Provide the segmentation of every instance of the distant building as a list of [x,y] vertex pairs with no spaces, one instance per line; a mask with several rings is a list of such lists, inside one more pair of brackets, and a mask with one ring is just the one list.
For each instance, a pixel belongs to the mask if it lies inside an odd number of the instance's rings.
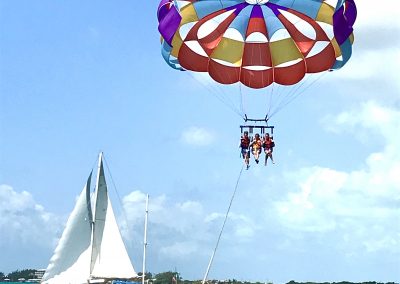
[[46,270],[47,269],[40,269],[36,270],[34,274],[35,278],[42,280],[40,279],[42,279],[44,274]]

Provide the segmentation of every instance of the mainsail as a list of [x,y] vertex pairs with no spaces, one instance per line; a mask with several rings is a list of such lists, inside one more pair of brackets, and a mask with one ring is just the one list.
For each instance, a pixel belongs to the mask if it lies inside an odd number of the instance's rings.
[[97,282],[102,279],[106,280],[117,279],[131,279],[137,277],[123,242],[108,195],[108,191],[103,168],[102,153],[100,153],[96,188],[93,203],[90,198],[90,187],[91,173],[87,182],[79,197],[75,206],[68,220],[64,231],[44,276],[41,283],[50,284],[79,284],[90,283],[92,279]]

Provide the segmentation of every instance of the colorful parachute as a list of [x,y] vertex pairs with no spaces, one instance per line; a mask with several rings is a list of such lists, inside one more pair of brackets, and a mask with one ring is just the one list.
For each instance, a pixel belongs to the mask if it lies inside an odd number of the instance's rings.
[[268,86],[274,82],[283,85],[297,84],[308,73],[316,73],[340,68],[349,60],[352,51],[353,33],[353,26],[356,16],[356,8],[354,0],[162,0],[158,9],[159,31],[162,37],[162,54],[167,63],[175,69],[207,72],[216,81],[223,84],[241,83],[251,88],[262,88]]

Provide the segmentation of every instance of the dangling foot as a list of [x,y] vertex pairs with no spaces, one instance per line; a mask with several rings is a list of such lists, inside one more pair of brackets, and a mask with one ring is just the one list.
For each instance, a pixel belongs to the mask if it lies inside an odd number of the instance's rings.
[[258,165],[259,161],[259,160],[257,159],[255,160]]
[[250,166],[251,165],[247,165],[246,168],[246,170],[248,170]]

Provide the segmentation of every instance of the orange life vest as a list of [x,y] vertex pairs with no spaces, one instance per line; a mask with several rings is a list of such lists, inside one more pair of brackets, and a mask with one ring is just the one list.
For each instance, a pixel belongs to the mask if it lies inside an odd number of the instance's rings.
[[263,147],[267,149],[269,149],[273,147],[274,147],[274,143],[272,139],[270,138],[266,138],[268,139],[264,139]]
[[250,144],[250,140],[249,137],[246,137],[242,136],[241,139],[241,148],[248,148]]

